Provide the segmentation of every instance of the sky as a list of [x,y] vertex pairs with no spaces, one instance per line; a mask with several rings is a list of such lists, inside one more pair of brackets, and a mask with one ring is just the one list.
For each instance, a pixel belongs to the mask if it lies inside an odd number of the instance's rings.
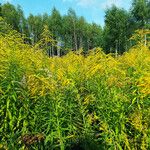
[[101,25],[102,26],[104,26],[104,22],[105,10],[110,7],[113,5],[111,4],[113,4],[121,8],[123,8],[127,10],[129,10],[131,6],[132,0],[0,0],[0,3],[4,4],[5,3],[10,2],[10,3],[15,5],[19,4],[22,8],[26,17],[28,17],[30,13],[34,14],[34,15],[46,13],[50,14],[53,7],[54,7],[59,10],[59,11],[62,15],[67,14],[67,10],[70,8],[74,9],[77,15],[80,16],[84,16],[85,19],[90,23],[94,22]]

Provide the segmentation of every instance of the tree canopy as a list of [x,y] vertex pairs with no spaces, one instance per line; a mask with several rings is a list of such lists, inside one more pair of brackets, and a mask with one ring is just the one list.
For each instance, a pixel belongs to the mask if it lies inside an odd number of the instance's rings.
[[[71,50],[76,51],[82,48],[84,53],[88,52],[87,51],[96,47],[102,47],[105,53],[112,53],[121,54],[129,49],[134,43],[129,40],[132,34],[138,29],[150,29],[150,2],[147,0],[133,0],[131,8],[128,12],[124,9],[113,6],[109,8],[105,11],[105,23],[104,28],[95,23],[91,23],[87,22],[83,16],[77,16],[76,12],[71,8],[67,11],[69,12],[65,15],[61,15],[59,11],[54,7],[51,11],[50,16],[46,13],[37,15],[30,14],[27,18],[24,17],[24,13],[21,6],[15,6],[9,3],[4,4],[0,6],[0,16],[4,19],[2,24],[5,29],[4,21],[8,24],[14,29],[21,33],[21,34],[25,36],[25,42],[34,45],[41,40],[45,25],[49,28],[47,31],[51,32],[52,38],[57,41],[60,45],[61,56],[65,54]],[[58,48],[54,46],[51,46],[53,55],[58,55]],[[5,32],[4,30],[0,32]],[[146,36],[146,40],[148,39]]]

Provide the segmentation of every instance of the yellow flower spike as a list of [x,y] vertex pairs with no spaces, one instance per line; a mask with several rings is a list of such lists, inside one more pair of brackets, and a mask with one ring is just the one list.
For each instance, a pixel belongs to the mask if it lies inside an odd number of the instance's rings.
[[140,91],[143,95],[141,96],[145,97],[149,95],[150,95],[150,76],[143,76],[145,77],[141,77],[138,82],[138,85],[137,86],[139,87]]
[[94,120],[98,120],[99,118],[94,111]]
[[95,99],[95,98],[93,94],[89,94],[91,95],[87,95],[84,100],[83,104],[88,105],[96,100]]
[[90,126],[93,122],[93,115],[92,114],[88,114],[87,117],[87,121]]
[[137,111],[135,111],[132,115],[131,113],[130,119],[129,117],[130,122],[135,128],[136,129],[140,131],[144,130],[143,129],[142,116],[141,112]]

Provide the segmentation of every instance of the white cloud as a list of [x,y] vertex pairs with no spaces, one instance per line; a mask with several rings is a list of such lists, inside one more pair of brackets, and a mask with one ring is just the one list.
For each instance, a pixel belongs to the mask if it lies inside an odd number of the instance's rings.
[[11,0],[3,0],[3,3],[7,3],[7,2],[11,3],[13,1]]
[[75,2],[76,5],[84,8],[88,8],[99,9],[106,10],[104,9],[109,8],[113,5],[118,6],[116,7],[121,7],[127,9],[129,9],[130,5],[130,4],[132,0],[125,0],[127,1],[123,0],[61,0],[64,2]]
[[77,5],[84,7],[92,6],[96,4],[96,0],[77,0]]
[[94,6],[96,4],[96,0],[61,0],[64,2],[75,2],[76,4],[77,5],[83,7]]
[[125,3],[125,1],[123,0],[107,0],[101,4],[101,8],[104,9],[111,7],[113,5],[117,6],[118,7],[124,7]]

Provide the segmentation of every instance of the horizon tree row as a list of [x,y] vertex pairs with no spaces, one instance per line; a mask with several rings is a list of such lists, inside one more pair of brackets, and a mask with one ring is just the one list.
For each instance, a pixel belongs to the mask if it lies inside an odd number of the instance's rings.
[[102,47],[105,53],[112,53],[121,54],[129,49],[133,44],[129,39],[135,30],[140,29],[150,29],[150,2],[147,0],[133,0],[132,3],[131,9],[128,11],[122,8],[118,8],[114,5],[110,8],[105,11],[105,24],[103,28],[99,25],[95,23],[88,23],[83,16],[79,17],[74,10],[70,8],[67,14],[62,16],[59,11],[55,8],[53,8],[50,14],[45,13],[41,15],[36,15],[30,14],[26,19],[22,9],[19,5],[17,7],[9,3],[6,3],[0,6],[0,15],[6,22],[12,26],[12,28],[16,30],[25,36],[25,42],[34,45],[40,41],[43,37],[42,36],[45,26],[49,27],[46,30],[48,36],[56,42],[54,44],[50,42],[49,45],[50,50],[49,56],[57,55],[60,56],[65,54],[71,50],[77,51],[79,49],[83,49],[84,53],[87,53],[87,51],[96,47]]

